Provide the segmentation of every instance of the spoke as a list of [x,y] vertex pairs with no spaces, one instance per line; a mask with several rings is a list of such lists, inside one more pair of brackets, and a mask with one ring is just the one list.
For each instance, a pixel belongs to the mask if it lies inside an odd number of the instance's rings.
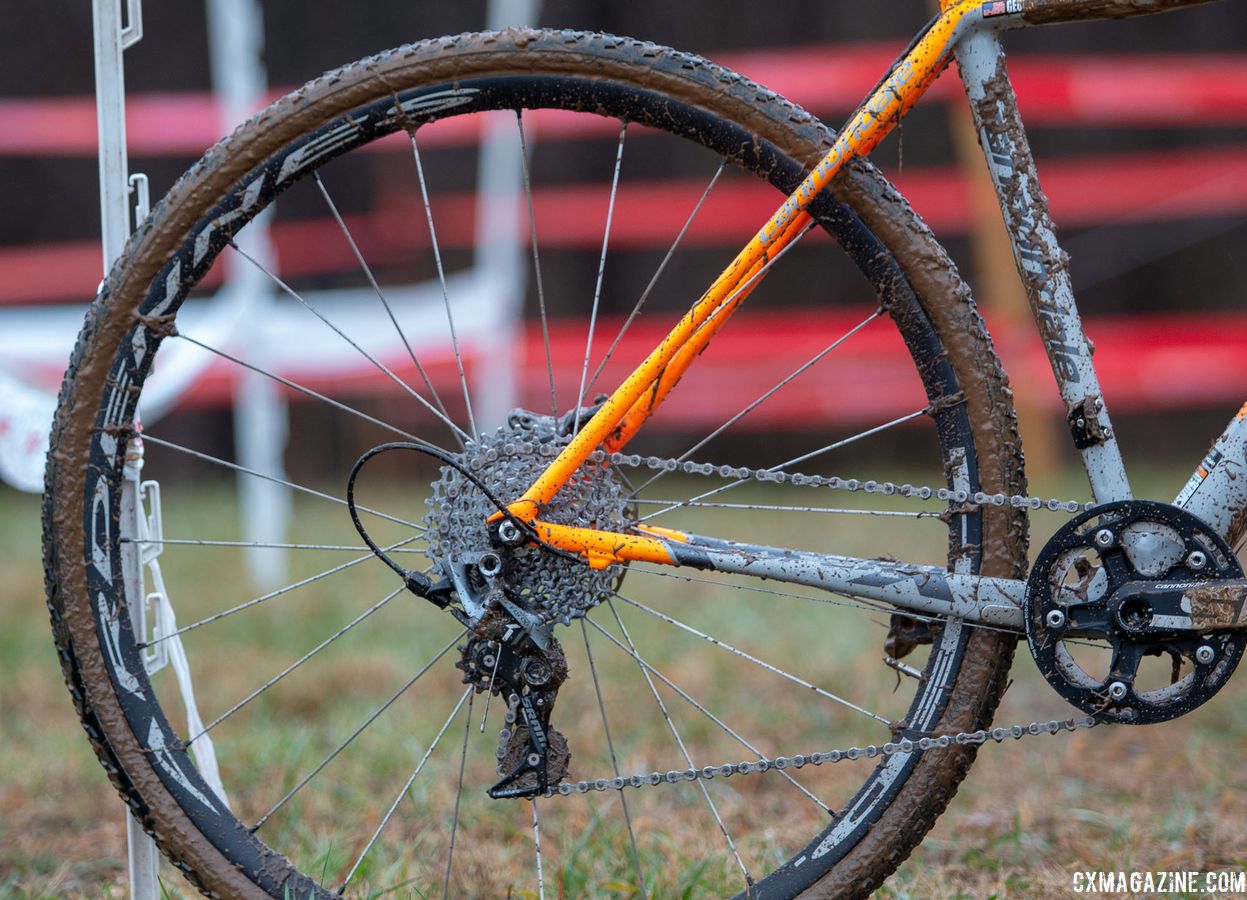
[[[774,256],[768,258],[762,266],[741,284],[737,285],[711,312],[707,317],[694,331],[689,340],[693,340],[705,330],[715,327],[715,323],[720,315],[730,315],[730,311],[735,308],[737,299],[744,293],[750,291],[775,264],[800,243],[801,239],[813,229],[812,219]],[[660,372],[659,379],[663,376]]]
[[435,416],[443,421],[458,437],[462,432],[445,413],[435,407],[402,379],[359,344],[291,287],[286,282],[241,248],[231,240],[230,246],[267,276],[283,291],[310,312],[376,368]]
[[909,518],[922,519],[926,518],[939,520],[941,514],[933,511],[895,511],[868,509],[761,504],[710,502],[682,501],[671,499],[654,499],[630,498],[629,502],[641,505],[657,505],[664,506],[681,505],[688,508],[714,508],[759,511],[776,511],[806,513],[816,513]]
[[450,304],[446,279],[439,245],[434,224],[426,181],[415,132],[411,131],[410,136],[422,199],[430,235],[431,243],[445,308],[465,403],[471,435],[475,436],[479,434],[473,415],[466,376]]
[[595,286],[578,395],[573,414],[574,418],[572,434],[579,432],[581,409],[584,404],[588,373],[604,275],[607,254],[627,129],[626,120],[620,129],[600,257]]
[[539,311],[545,351],[550,394],[551,414],[556,417],[559,413],[556,396],[548,320],[538,247],[534,207],[526,143],[522,119],[522,110],[517,109],[516,114],[523,178],[526,194],[530,228],[530,236]]
[[[897,418],[888,422],[776,465],[765,471],[777,472],[825,454],[913,420],[928,413],[925,408]],[[629,524],[635,525],[684,507],[691,503],[716,495],[745,483],[750,483],[748,479],[739,479],[730,483],[696,495],[689,499],[646,515]]]
[[[591,673],[615,777],[619,778],[621,774],[609,724],[599,679],[589,640],[588,631],[582,616],[580,624],[588,661]],[[645,891],[645,881],[642,869],[635,835],[625,792],[620,788],[619,795],[630,841],[633,862],[638,882],[638,890],[643,896]]]
[[[675,724],[650,675],[650,668],[635,651],[635,646],[612,601],[608,599],[607,604],[632,650],[627,649],[595,621],[590,620],[590,624],[636,661],[656,703],[689,768],[696,768]],[[744,875],[747,885],[752,886],[753,880],[711,797],[704,781],[699,779],[697,785],[725,840],[731,854]]]
[[[797,245],[800,241],[813,228],[812,221],[805,225],[799,233],[773,257],[769,257],[766,262],[743,283],[739,285],[725,298],[718,305],[694,331],[688,340],[693,340],[705,330],[715,327],[716,319],[721,315],[728,315],[735,305],[736,299],[743,293],[751,290],[756,283],[787,253]],[[578,418],[580,407],[579,402],[576,407],[576,414]],[[658,379],[662,378],[661,372]]]
[[925,407],[896,418],[887,422],[802,455],[795,457],[768,470],[774,472],[815,458],[863,439],[880,433],[926,415],[929,411],[929,407]]
[[370,838],[360,855],[354,863],[342,885],[338,889],[337,893],[342,894],[394,814],[400,802],[410,789],[453,720],[473,692],[473,688],[469,685],[443,724],[423,756],[385,814],[381,822]]
[[[607,600],[608,605],[628,644],[627,648],[595,622],[591,622],[618,647],[630,656],[645,670],[650,672],[742,746],[758,756],[759,760],[767,759],[766,755],[750,742],[712,713],[703,705],[646,661],[640,656],[612,600]],[[832,813],[831,809],[784,770],[778,770],[778,774],[825,812]],[[883,720],[889,727],[890,722]],[[689,766],[694,767],[690,759]]]
[[405,333],[398,322],[389,302],[364,258],[321,177],[320,172],[316,171],[312,176],[368,281],[377,295],[416,369],[441,413],[441,417],[451,428],[462,449],[467,435],[451,419],[444,403],[415,354]]
[[391,601],[405,590],[405,586],[401,586],[366,610],[283,670],[221,715],[186,742],[187,746],[191,745],[199,738],[233,715],[263,693],[270,689],[306,662]]
[[[345,499],[237,464],[175,443],[157,438],[148,433],[143,433],[142,441],[153,443],[238,472],[285,486],[293,490],[326,500],[342,506],[348,506]],[[425,526],[357,504],[355,509],[422,532],[428,531]]]
[[175,336],[211,353],[270,379],[304,395],[320,401],[349,414],[376,425],[386,430],[412,441],[422,440],[412,434],[342,403],[276,374],[270,372],[180,332]]
[[[755,409],[780,390],[824,358],[873,321],[881,316],[883,311],[880,307],[859,323],[803,364],[695,444],[678,457],[677,461],[682,462]],[[664,469],[649,477],[647,481],[634,491],[636,495],[668,473]]]
[[453,858],[459,818],[460,804],[462,794],[468,742],[471,729],[472,707],[475,693],[470,691],[464,724],[464,732],[453,813],[443,891],[443,900],[447,900],[453,866]]
[[[334,545],[269,542],[184,539],[164,539],[160,540],[123,537],[119,539],[119,543],[138,543],[158,545],[195,546],[238,548],[257,548],[303,550],[361,552],[369,551],[368,547],[353,545]],[[407,548],[395,552],[412,553],[425,553],[422,550]]]
[[640,312],[670,260],[671,260],[716,183],[726,167],[726,160],[722,160],[703,193],[635,305],[624,322],[615,338],[598,366],[584,391],[588,393],[596,383],[622,339]]
[[616,592],[616,597],[658,619],[709,642],[715,646],[749,661],[790,681],[812,691],[849,709],[890,726],[890,720],[811,683],[776,666],[758,658],[718,638],[713,637],[683,622],[661,613],[642,603]]
[[[370,551],[357,558],[330,568],[210,616],[148,641],[137,643],[138,649],[143,649],[209,624],[213,623],[328,577],[377,557]],[[417,536],[407,538],[388,547],[383,548],[383,552],[389,552],[421,538]]]
[[[768,258],[766,262],[743,283],[739,285],[725,298],[719,304],[695,330],[688,340],[693,340],[705,330],[713,328],[719,315],[730,315],[729,311],[735,308],[736,300],[744,293],[751,290],[768,271],[774,265],[796,246],[813,227],[812,219],[775,256]],[[659,379],[663,376],[660,372]]]
[[535,854],[536,870],[538,881],[538,891],[539,900],[544,900],[544,885],[541,854],[539,821],[536,798],[534,796],[530,801],[532,810],[533,830]]
[[344,750],[370,725],[407,691],[468,633],[464,629],[447,644],[419,671],[365,720],[348,738],[341,743],[251,827],[250,832],[256,832],[278,811]]

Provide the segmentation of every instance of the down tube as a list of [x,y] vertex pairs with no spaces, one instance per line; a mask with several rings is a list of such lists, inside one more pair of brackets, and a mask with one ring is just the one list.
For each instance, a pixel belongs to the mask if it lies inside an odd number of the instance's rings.
[[1083,331],[1073,294],[1066,255],[1059,245],[1016,104],[1016,98],[1007,73],[1003,49],[995,31],[980,30],[962,39],[955,52],[966,93],[1011,241],[1017,266],[1061,393],[1071,436],[1082,457],[1097,503],[1132,499],[1120,451],[1092,362],[1092,349]]

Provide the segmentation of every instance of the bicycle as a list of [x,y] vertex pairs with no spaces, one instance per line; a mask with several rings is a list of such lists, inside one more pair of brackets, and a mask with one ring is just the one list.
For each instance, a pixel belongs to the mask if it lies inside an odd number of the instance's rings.
[[[403,47],[332,72],[277,102],[205,155],[140,226],[91,308],[63,385],[46,475],[45,552],[49,606],[66,680],[95,749],[118,789],[170,858],[204,891],[219,895],[322,896],[371,884],[384,864],[416,866],[415,889],[450,894],[456,860],[480,844],[508,864],[494,830],[528,800],[539,892],[543,892],[538,806],[603,795],[619,801],[613,845],[633,891],[655,891],[656,814],[720,848],[726,886],[752,896],[863,895],[884,881],[941,814],[982,743],[1092,727],[1166,721],[1205,703],[1230,678],[1247,642],[1239,548],[1247,528],[1247,405],[1236,415],[1173,504],[1133,499],[1004,65],[999,31],[1031,25],[1168,11],[1203,0],[948,0],[837,135],[783,99],[695,56],[614,36],[531,30],[465,35]],[[370,428],[338,498],[292,481],[286,486],[344,507],[368,551],[351,562],[234,606],[205,607],[189,626],[152,633],[125,613],[145,604],[143,566],[168,544],[235,547],[245,542],[167,540],[124,479],[152,447],[238,471],[238,464],[134,427],[140,395],[160,344],[178,339]],[[967,289],[931,233],[866,158],[956,55],[1019,266],[1090,482],[1092,502],[1029,496],[1007,381]],[[878,302],[772,388],[678,456],[630,453],[626,446],[783,256],[817,226],[829,234]],[[428,132],[486,112],[513,119],[525,182],[519,218],[528,228],[544,351],[528,365],[465,330],[426,183]],[[288,737],[279,716],[253,712],[287,676],[396,598],[412,596],[405,641],[442,628],[409,679],[363,722],[343,723],[315,767],[300,759],[270,777],[274,742],[239,746],[261,777],[281,780],[229,800],[187,752],[234,716]],[[144,661],[171,636],[203,628],[365,561],[393,570],[382,598],[205,726],[177,730]],[[397,425],[293,376],[279,375],[199,339],[175,316],[227,248],[235,264],[256,266],[392,383],[412,424]],[[586,343],[566,369],[555,366],[542,272],[525,127],[616,120],[611,194]],[[741,467],[701,457],[735,426],[848,341],[890,321],[916,377],[914,409],[774,464]],[[420,327],[449,348],[434,355],[405,331],[329,189],[331,168],[347,181],[352,150],[406,132],[419,185],[410,207],[427,228],[446,321]],[[385,364],[233,239],[246,223],[296,184],[329,212],[377,305],[402,340],[406,362]],[[644,361],[609,394],[593,393],[706,200],[733,165],[789,198]],[[710,169],[655,274],[593,369],[603,272],[626,138],[638,132],[647,158]],[[404,764],[418,761],[400,791],[340,837],[300,834],[298,809],[331,765],[440,661],[445,701]],[[787,654],[815,639],[863,640],[842,611],[888,616],[887,656],[858,700],[823,686],[835,660],[765,660],[752,652],[760,624],[737,624],[695,602],[664,613],[623,586],[667,580],[684,595],[747,593],[772,607],[802,602]],[[776,512],[794,517],[873,516],[947,534],[946,560],[897,562],[875,551],[890,538],[920,557],[931,542],[870,531],[860,556],[773,546]],[[904,426],[933,454],[922,481],[857,480],[822,469],[834,450]],[[1020,635],[1047,680],[1080,716],[991,728]],[[801,752],[766,750],[693,696],[731,678],[735,691],[753,691],[755,675],[787,682],[810,707],[767,694],[755,698],[753,722]],[[361,503],[370,462],[397,451],[423,458],[425,518],[395,515],[392,490]],[[625,624],[623,613],[666,624],[725,661],[709,673],[656,666]],[[548,409],[474,415],[472,392],[498,361],[541,376],[534,394]],[[648,741],[630,746],[637,704],[600,678],[603,652],[619,652],[646,707],[672,739],[660,772]],[[380,842],[408,819],[399,806],[412,794],[451,816],[429,861]],[[504,718],[489,766],[468,765],[475,697]],[[1040,509],[1068,514],[1027,572],[1027,513]],[[774,500],[795,490],[881,500],[875,509]],[[713,537],[652,522],[675,512],[724,525]],[[568,707],[591,719],[594,738],[563,735]],[[461,752],[433,761],[440,740],[463,718]],[[1143,683],[1147,656],[1168,657],[1172,678]],[[761,486],[769,503],[724,501],[726,490]],[[570,759],[597,740],[595,767],[579,779]],[[401,742],[402,727],[364,754],[370,766]],[[281,546],[324,553],[363,549],[326,542]],[[677,706],[691,705],[701,726],[679,730]],[[662,788],[681,798],[655,810],[642,806]],[[567,655],[582,636],[585,655],[571,678]],[[806,725],[847,738],[808,744]],[[706,621],[743,632],[729,641],[704,630]],[[461,804],[476,800],[487,810],[461,819]],[[766,828],[773,814],[790,818],[781,835]],[[808,678],[787,668],[828,664]],[[688,495],[656,498],[654,484]],[[564,692],[581,682],[580,706]]]

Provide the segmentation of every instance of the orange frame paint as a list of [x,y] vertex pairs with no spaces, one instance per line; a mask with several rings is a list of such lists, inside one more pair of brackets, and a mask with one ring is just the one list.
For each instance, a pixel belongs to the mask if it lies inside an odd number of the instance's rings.
[[[982,0],[942,0],[943,10],[858,109],[838,135],[831,149],[647,358],[621,384],[522,496],[508,505],[508,513],[530,525],[544,543],[584,557],[592,568],[603,568],[615,562],[638,561],[676,564],[666,545],[680,533],[648,528],[649,534],[626,534],[550,523],[540,520],[541,510],[596,449],[615,451],[626,445],[766,273],[767,267],[813,221],[806,209],[852,157],[868,155],[916,103],[944,69],[966,17],[982,7]],[[493,523],[502,517],[501,511],[489,519]]]

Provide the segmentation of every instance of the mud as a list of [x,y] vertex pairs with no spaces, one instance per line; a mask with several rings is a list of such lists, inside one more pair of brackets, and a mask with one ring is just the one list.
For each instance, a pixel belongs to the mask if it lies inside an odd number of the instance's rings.
[[[1006,146],[1012,149],[1018,170],[1010,181],[1002,210],[1010,230],[1022,238],[1027,249],[1039,255],[1037,268],[1019,268],[1028,299],[1046,345],[1086,342],[1085,335],[1067,333],[1060,320],[1061,310],[1053,301],[1051,285],[1059,279],[1068,279],[1068,256],[1059,250],[1054,252],[1044,237],[1044,231],[1055,233],[1047,198],[1040,186],[1033,157],[1016,104],[1016,98],[1008,76],[1004,54],[999,58],[995,75],[987,84],[985,96],[975,104],[976,119],[983,123],[993,147]],[[1023,184],[1030,193],[1029,198],[1022,196]]]
[[[55,428],[49,462],[47,521],[49,601],[61,640],[66,678],[72,693],[88,692],[79,708],[100,756],[119,790],[135,804],[162,846],[205,875],[204,887],[223,896],[256,896],[259,892],[193,827],[154,770],[114,696],[87,596],[84,473],[95,421],[108,387],[110,370],[158,273],[224,193],[282,147],[329,119],[392,92],[392,85],[426,84],[483,74],[583,73],[590,54],[600,76],[655,90],[729,117],[807,166],[817,163],[830,138],[816,120],[762,88],[694,57],[639,42],[576,33],[511,30],[494,35],[468,35],[402,48],[327,75],[275,104],[211,150],[174,188],[128,245],[102,296],[92,308],[74,357]],[[928,230],[870,164],[855,160],[836,181],[836,193],[850,202],[884,244],[907,261],[904,274],[924,302],[920,312],[892,310],[893,316],[927,315],[942,338],[971,412],[983,490],[992,493],[1025,493],[1020,452],[1009,392],[967,288]],[[916,766],[904,791],[811,896],[869,892],[914,847],[955,791],[974,757],[974,747],[927,753]],[[978,630],[971,638],[939,729],[968,732],[986,724],[1003,690],[1014,643],[1009,636]],[[1019,578],[1025,561],[1025,517],[1013,509],[984,510],[983,574]],[[734,154],[738,159],[762,159],[762,138],[741,144]],[[262,874],[280,879],[284,861],[275,854],[264,858]],[[149,322],[148,340],[157,341],[167,326]],[[73,548],[72,558],[58,558],[54,548]],[[149,813],[136,798],[154,805]]]
[[1215,585],[1193,588],[1185,592],[1183,596],[1184,604],[1189,601],[1191,620],[1194,628],[1199,629],[1247,628],[1247,588],[1241,584]]

